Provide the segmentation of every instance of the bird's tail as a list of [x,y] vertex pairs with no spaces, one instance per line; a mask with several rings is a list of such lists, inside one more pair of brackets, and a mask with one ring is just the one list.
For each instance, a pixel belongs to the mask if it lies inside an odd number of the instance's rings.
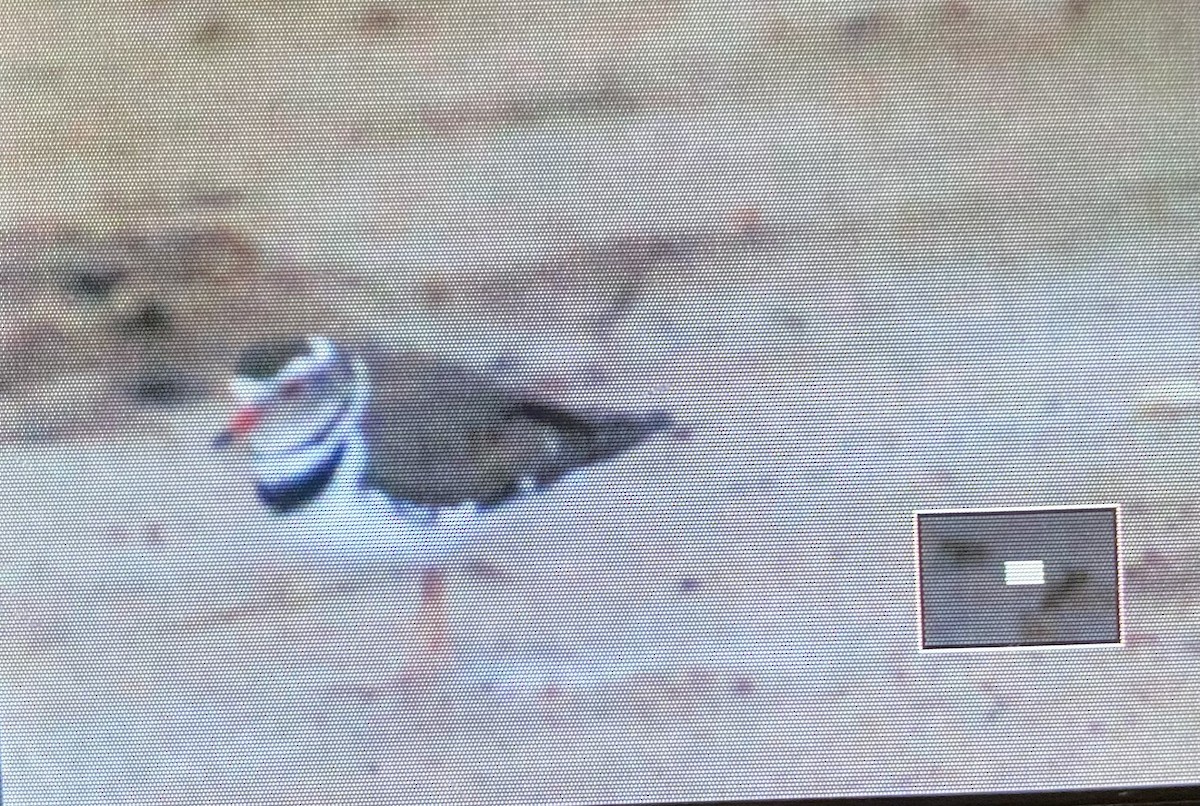
[[575,460],[583,465],[605,460],[635,446],[651,436],[672,426],[675,422],[669,412],[658,410],[647,412],[571,412],[539,402],[526,402],[523,407],[524,416],[552,427],[567,439],[577,453]]

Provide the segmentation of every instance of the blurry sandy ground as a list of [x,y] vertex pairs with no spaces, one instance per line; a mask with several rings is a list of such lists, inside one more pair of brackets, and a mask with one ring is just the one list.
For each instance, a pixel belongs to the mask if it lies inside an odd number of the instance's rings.
[[[289,273],[333,311],[339,329],[365,330],[515,373],[566,401],[668,406],[690,425],[690,439],[661,441],[490,518],[468,557],[504,572],[499,579],[457,572],[450,593],[463,666],[425,691],[364,699],[348,689],[387,678],[411,652],[415,581],[376,566],[350,590],[330,591],[349,572],[297,556],[295,533],[257,508],[240,467],[206,449],[224,405],[210,396],[121,428],[2,445],[0,738],[8,803],[566,802],[1152,784],[1186,779],[1199,733],[1194,409],[1138,406],[1143,391],[1196,373],[1197,13],[1172,3],[904,4],[640,4],[637,14],[619,6],[498,4],[328,5],[313,1],[281,11],[263,3],[23,4],[7,10],[2,222],[10,232],[53,231],[65,221],[98,232],[201,225],[241,232],[262,250],[247,281],[262,295]],[[1127,647],[918,656],[911,527],[914,508],[1110,503],[1125,505]],[[211,363],[257,327],[189,291],[172,302],[186,326],[170,348]],[[86,341],[62,295],[35,288],[25,309]],[[277,294],[281,322],[303,326],[327,314]],[[233,623],[220,614],[262,601],[285,604]],[[93,309],[96,333],[120,318],[116,301]],[[229,337],[211,351],[204,324]],[[37,413],[36,394],[12,403]]]

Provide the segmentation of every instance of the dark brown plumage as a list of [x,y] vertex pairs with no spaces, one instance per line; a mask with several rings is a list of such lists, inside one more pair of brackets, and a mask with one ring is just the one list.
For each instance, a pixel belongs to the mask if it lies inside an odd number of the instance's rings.
[[473,500],[486,506],[496,504],[529,488],[548,485],[572,470],[613,457],[670,424],[666,412],[634,413],[571,411],[506,386],[485,375],[420,355],[391,355],[375,351],[363,355],[372,379],[372,398],[361,425],[370,456],[365,482],[390,496],[424,506],[447,506]]

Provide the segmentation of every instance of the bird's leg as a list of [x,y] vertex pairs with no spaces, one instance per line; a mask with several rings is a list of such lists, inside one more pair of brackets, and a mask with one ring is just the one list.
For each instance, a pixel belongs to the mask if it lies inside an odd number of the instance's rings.
[[450,663],[452,653],[447,612],[444,573],[439,569],[428,569],[423,573],[421,585],[421,601],[415,624],[417,644],[412,656],[397,680],[401,685],[428,682]]
[[448,618],[446,604],[445,581],[443,572],[439,570],[426,570],[422,578],[421,604],[418,619],[419,635],[425,644],[425,648],[436,654],[443,654],[449,651]]
[[334,688],[332,693],[353,695],[362,701],[371,701],[381,697],[393,696],[398,693],[419,694],[426,691],[451,664],[453,654],[446,608],[445,577],[442,569],[429,569],[423,572],[421,583],[421,602],[412,626],[417,640],[403,665],[395,675],[389,679],[368,684]]

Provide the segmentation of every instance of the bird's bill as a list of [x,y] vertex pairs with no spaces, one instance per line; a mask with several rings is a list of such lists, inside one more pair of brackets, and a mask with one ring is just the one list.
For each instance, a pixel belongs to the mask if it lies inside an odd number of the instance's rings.
[[225,449],[235,442],[245,437],[257,424],[262,418],[264,411],[264,406],[245,406],[237,411],[232,418],[228,427],[219,434],[213,441],[213,447],[217,449]]

